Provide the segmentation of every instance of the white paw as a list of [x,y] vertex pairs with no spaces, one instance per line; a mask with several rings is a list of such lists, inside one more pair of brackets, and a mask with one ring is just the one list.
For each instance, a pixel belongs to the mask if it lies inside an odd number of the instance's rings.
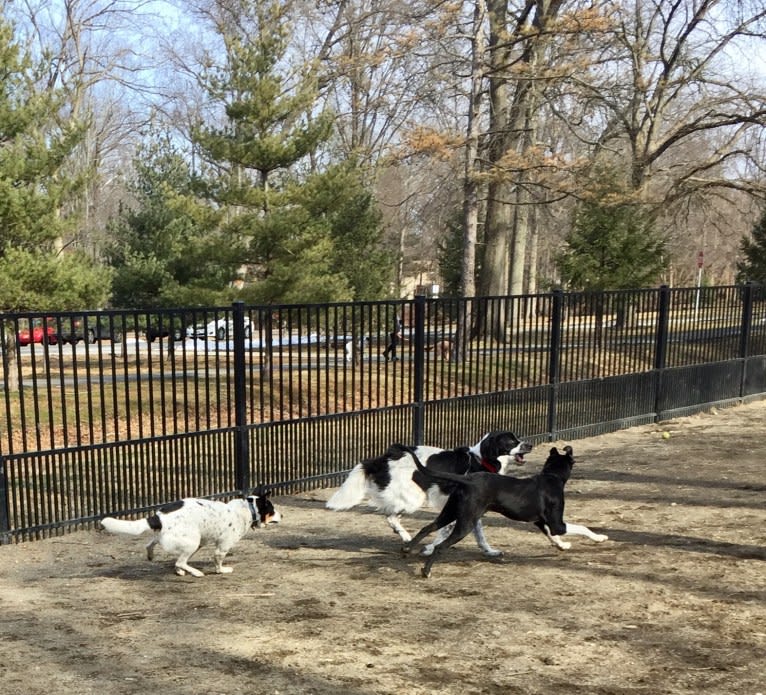
[[487,557],[502,557],[503,555],[503,551],[497,550],[493,548],[486,548],[482,550]]
[[570,542],[562,541],[557,544],[557,545],[560,550],[567,550],[571,549],[572,545]]
[[608,540],[608,536],[604,534],[596,534],[593,539],[596,542],[602,542]]
[[233,568],[229,566],[222,566],[216,571],[220,574],[228,574],[233,572]]
[[401,539],[403,543],[409,543],[412,539],[411,535],[405,531],[394,531],[399,534]]
[[183,569],[179,567],[175,567],[175,573],[180,576],[184,576],[186,575],[186,571]]

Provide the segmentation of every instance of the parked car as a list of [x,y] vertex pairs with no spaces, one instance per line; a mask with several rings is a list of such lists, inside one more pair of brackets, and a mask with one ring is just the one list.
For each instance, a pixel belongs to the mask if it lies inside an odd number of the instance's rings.
[[58,342],[55,325],[55,320],[51,318],[43,319],[40,318],[29,321],[21,319],[16,338],[18,346],[26,346],[32,343],[49,344],[53,345]]
[[[232,318],[227,317],[223,317],[213,320],[204,325],[191,326],[187,331],[187,336],[199,339],[206,339],[210,338],[221,341],[225,340],[232,339],[234,330]],[[244,316],[245,336],[248,340],[252,333],[252,329],[249,317]]]
[[76,344],[80,339],[92,344],[100,340],[108,339],[114,342],[120,342],[122,338],[121,324],[118,317],[112,317],[108,315],[94,314],[84,314],[71,317],[67,316],[60,319],[57,336],[58,340],[64,343]]

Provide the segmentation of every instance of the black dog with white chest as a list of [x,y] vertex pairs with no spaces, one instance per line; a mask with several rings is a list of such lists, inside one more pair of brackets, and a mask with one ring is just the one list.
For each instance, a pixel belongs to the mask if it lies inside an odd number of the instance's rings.
[[411,542],[403,544],[403,552],[408,553],[411,547],[433,532],[455,522],[453,530],[445,540],[437,545],[422,569],[423,576],[429,578],[433,564],[442,552],[458,542],[468,534],[487,511],[497,512],[512,520],[534,523],[560,550],[569,549],[572,545],[559,537],[565,534],[583,535],[597,542],[606,540],[607,536],[594,533],[584,526],[564,522],[564,487],[570,476],[575,461],[572,446],[566,446],[563,454],[553,447],[541,473],[527,478],[516,478],[485,472],[477,472],[462,476],[427,468],[415,457],[415,464],[422,473],[437,479],[453,482],[455,486],[441,512],[436,519],[418,532]]

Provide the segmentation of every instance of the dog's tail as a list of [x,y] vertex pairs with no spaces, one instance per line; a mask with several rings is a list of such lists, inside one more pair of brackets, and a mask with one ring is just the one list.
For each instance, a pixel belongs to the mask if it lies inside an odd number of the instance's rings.
[[366,497],[366,474],[361,462],[353,468],[344,482],[336,492],[330,497],[326,503],[326,508],[338,511],[347,510],[363,502]]
[[447,480],[453,482],[462,483],[466,483],[464,476],[454,474],[447,472],[430,469],[423,465],[416,453],[414,448],[408,447],[403,447],[411,456],[420,472],[432,478]]
[[136,536],[140,535],[152,529],[159,530],[151,525],[149,519],[129,520],[123,520],[110,517],[107,517],[101,520],[101,527],[108,532],[125,535]]

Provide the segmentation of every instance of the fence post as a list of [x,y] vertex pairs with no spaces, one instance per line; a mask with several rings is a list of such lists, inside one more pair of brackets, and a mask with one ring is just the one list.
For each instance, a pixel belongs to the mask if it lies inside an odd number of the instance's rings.
[[250,469],[249,440],[247,426],[246,371],[245,350],[245,319],[244,303],[240,301],[235,301],[232,306],[233,311],[232,320],[233,325],[234,369],[233,381],[234,385],[235,428],[234,437],[235,473],[235,487],[244,495],[250,491]]
[[417,294],[414,299],[413,354],[414,363],[413,370],[413,443],[419,445],[423,443],[424,433],[424,389],[425,367],[425,320],[426,296]]
[[746,394],[747,362],[752,324],[754,293],[754,283],[749,281],[744,285],[743,292],[743,300],[739,350],[738,354],[742,361],[739,395],[742,399]]
[[9,516],[8,493],[7,474],[5,458],[0,455],[0,545],[6,544],[10,542],[10,529]]
[[549,385],[548,414],[548,420],[547,424],[549,440],[553,441],[556,437],[557,422],[558,392],[560,377],[560,357],[563,315],[563,290],[559,288],[552,291],[552,301],[550,322],[549,369],[548,381]]
[[655,420],[660,420],[660,410],[662,399],[662,375],[666,365],[667,351],[669,335],[670,293],[670,287],[663,284],[659,289],[658,300],[654,366],[655,374],[655,393],[654,404]]

